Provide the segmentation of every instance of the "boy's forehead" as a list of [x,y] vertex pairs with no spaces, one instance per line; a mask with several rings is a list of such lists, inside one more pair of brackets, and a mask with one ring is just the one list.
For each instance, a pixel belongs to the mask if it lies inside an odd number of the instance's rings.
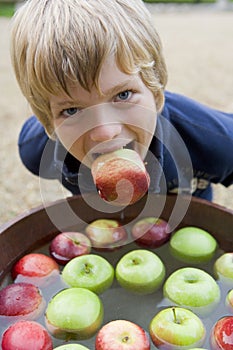
[[102,67],[100,71],[99,79],[98,81],[101,92],[105,95],[108,95],[112,93],[117,92],[118,87],[121,88],[129,86],[127,85],[129,84],[137,79],[138,75],[134,74],[127,74],[121,70],[117,64],[116,59],[111,55],[104,61]]
[[[103,64],[100,73],[98,82],[98,86],[100,91],[103,96],[113,96],[118,93],[125,90],[130,88],[132,84],[138,85],[142,83],[139,74],[127,74],[121,71],[117,65],[114,58],[106,60]],[[88,91],[82,87],[78,81],[76,82],[68,83],[69,93],[72,99],[64,93],[62,93],[56,96],[51,95],[50,102],[51,106],[61,106],[66,105],[70,103],[74,100],[79,104],[86,103],[90,103],[90,98],[94,102],[98,98],[99,100],[100,94],[98,89],[94,86]]]

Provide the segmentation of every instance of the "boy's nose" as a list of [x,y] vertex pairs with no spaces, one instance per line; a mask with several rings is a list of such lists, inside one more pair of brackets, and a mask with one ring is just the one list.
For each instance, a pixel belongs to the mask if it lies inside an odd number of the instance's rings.
[[97,142],[101,142],[111,140],[115,138],[117,136],[121,134],[122,129],[122,125],[117,123],[108,123],[110,124],[106,124],[100,125],[96,127],[90,131],[89,135],[92,141]]

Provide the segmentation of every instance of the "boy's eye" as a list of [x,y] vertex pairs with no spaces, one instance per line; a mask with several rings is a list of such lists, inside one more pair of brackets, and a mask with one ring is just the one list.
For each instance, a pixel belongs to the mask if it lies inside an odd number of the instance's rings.
[[67,116],[73,116],[74,115],[79,111],[78,108],[74,107],[73,108],[69,108],[63,111],[63,114]]
[[119,101],[123,101],[127,100],[131,97],[132,93],[132,91],[128,90],[121,92],[116,96],[116,100]]

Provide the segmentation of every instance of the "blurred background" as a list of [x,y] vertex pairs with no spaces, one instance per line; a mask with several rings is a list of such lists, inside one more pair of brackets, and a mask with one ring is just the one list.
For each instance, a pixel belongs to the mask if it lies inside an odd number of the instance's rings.
[[[168,68],[169,77],[167,89],[176,92],[184,94],[210,106],[224,111],[233,113],[233,0],[208,0],[204,1],[180,0],[158,1],[146,0],[146,5],[153,16],[156,27],[163,43],[165,56]],[[41,195],[41,184],[38,178],[29,173],[20,162],[17,145],[18,134],[25,119],[31,115],[30,108],[19,90],[12,70],[9,53],[9,43],[10,19],[20,2],[16,3],[5,0],[0,3],[0,150],[0,225],[23,213],[42,204],[44,200]],[[233,186],[226,188],[217,184],[214,188],[214,202],[228,208],[233,209]],[[56,181],[48,181],[48,183],[43,182],[43,188],[48,188],[46,201],[51,201],[61,198],[61,188]],[[62,196],[68,196],[71,194],[63,189]]]

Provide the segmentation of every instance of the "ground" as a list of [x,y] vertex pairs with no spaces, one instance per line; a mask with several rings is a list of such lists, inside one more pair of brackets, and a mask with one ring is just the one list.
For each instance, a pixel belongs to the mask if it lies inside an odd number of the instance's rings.
[[[190,6],[173,7],[168,10],[163,6],[148,5],[149,10],[153,12],[154,21],[162,40],[169,73],[168,89],[184,94],[211,106],[229,112],[233,113],[233,12],[220,7],[211,6],[202,8]],[[9,43],[10,19],[0,18],[0,122],[0,147],[1,151],[0,184],[1,197],[0,214],[0,225],[10,220],[16,216],[46,202],[71,194],[61,189],[57,182],[51,181],[40,183],[38,178],[29,173],[21,163],[18,155],[17,142],[18,135],[23,122],[31,113],[30,108],[20,92],[12,71],[9,52]],[[233,209],[233,186],[226,188],[217,184],[214,188],[214,197],[213,201],[228,208]]]

